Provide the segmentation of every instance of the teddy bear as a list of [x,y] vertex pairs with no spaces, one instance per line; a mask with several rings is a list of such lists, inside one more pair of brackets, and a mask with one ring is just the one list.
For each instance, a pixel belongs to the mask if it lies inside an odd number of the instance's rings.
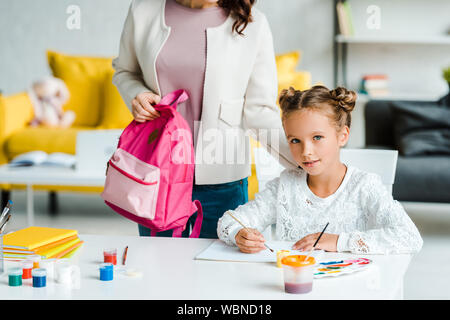
[[28,91],[34,110],[34,117],[30,124],[33,126],[42,125],[50,127],[61,127],[66,128],[71,126],[75,119],[75,113],[72,111],[64,111],[63,106],[68,100],[70,96],[69,90],[63,80],[52,76],[49,76],[33,83],[31,88]]

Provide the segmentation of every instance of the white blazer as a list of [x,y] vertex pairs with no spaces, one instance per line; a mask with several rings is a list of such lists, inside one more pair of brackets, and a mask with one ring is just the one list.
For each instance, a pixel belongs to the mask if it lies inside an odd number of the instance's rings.
[[[217,184],[235,181],[251,175],[251,159],[249,134],[261,142],[280,162],[285,168],[296,168],[297,165],[290,152],[282,126],[279,109],[276,104],[277,94],[277,76],[272,36],[267,20],[263,13],[253,7],[252,12],[253,20],[244,31],[245,37],[231,31],[234,20],[230,15],[222,25],[207,29],[207,42],[206,65],[202,113],[197,135],[194,139],[195,151],[195,184]],[[164,21],[165,0],[133,0],[131,4],[123,29],[118,57],[112,61],[115,72],[113,80],[127,106],[131,111],[131,102],[139,93],[149,91],[161,95],[156,72],[156,59],[171,31]]]

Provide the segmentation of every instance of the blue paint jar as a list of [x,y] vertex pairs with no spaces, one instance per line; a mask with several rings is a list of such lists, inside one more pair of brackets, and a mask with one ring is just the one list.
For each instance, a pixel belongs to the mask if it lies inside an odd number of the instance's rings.
[[9,286],[21,286],[22,284],[22,269],[20,268],[13,268],[8,270]]
[[37,268],[32,270],[33,286],[34,287],[38,288],[42,287],[46,287],[46,280],[47,274],[46,269],[41,268]]
[[113,280],[113,264],[111,263],[102,263],[100,266],[100,280],[103,281],[109,281]]

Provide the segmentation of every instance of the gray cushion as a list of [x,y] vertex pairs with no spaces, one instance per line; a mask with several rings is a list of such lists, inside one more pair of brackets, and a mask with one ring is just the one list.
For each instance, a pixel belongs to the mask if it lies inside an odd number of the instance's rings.
[[450,129],[434,129],[430,130],[424,130],[414,131],[404,135],[400,139],[399,145],[399,149],[404,156],[411,156],[431,154],[450,154]]
[[364,110],[365,124],[365,129],[366,145],[370,146],[374,145],[381,146],[385,146],[394,149],[395,145],[393,127],[393,114],[391,106],[391,101],[370,100],[366,105]]
[[405,157],[399,155],[398,159],[395,180],[393,187],[393,195],[396,200],[403,201],[436,202],[450,202],[450,156],[445,156],[429,155],[427,156]]
[[[437,101],[437,104],[445,106],[450,107],[450,93],[448,93],[448,94],[441,98]],[[450,88],[450,82],[449,84],[449,90]]]
[[418,155],[441,154],[450,154],[450,108],[434,103],[421,104],[401,102],[392,102],[392,106],[394,122],[394,129],[395,143],[401,155]]

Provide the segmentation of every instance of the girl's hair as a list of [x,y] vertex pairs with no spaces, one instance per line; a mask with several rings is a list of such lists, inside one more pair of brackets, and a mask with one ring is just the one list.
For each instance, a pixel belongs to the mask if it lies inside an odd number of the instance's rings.
[[350,128],[351,120],[351,112],[354,108],[357,95],[354,91],[349,90],[343,87],[337,87],[336,89],[330,90],[325,86],[317,85],[310,88],[312,89],[302,91],[296,90],[292,87],[282,90],[279,97],[279,102],[282,113],[283,120],[287,118],[292,112],[300,110],[309,109],[325,110],[332,114],[331,118],[339,130],[345,125]]
[[235,19],[232,29],[233,33],[235,30],[239,35],[243,36],[243,30],[247,27],[248,23],[253,21],[252,18],[251,11],[252,7],[257,0],[219,0],[218,5],[223,8],[228,9]]

